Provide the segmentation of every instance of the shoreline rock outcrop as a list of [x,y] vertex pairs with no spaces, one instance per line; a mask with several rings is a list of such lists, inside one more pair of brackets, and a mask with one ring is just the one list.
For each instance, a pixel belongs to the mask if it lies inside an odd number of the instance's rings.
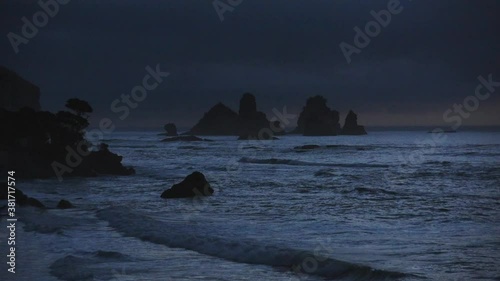
[[[7,110],[12,107],[5,108],[0,103],[0,130],[8,133],[0,139],[0,171],[3,172],[7,169],[17,171],[16,176],[27,179],[73,176],[95,176],[100,174],[129,175],[134,173],[133,168],[124,167],[121,163],[122,157],[109,151],[107,145],[101,145],[101,149],[97,151],[90,150],[92,145],[85,137],[85,130],[89,125],[88,118],[93,109],[86,101],[74,98],[67,101],[65,110],[55,113],[37,110],[38,96],[36,94],[36,101],[33,107],[24,106],[16,111]],[[0,67],[0,93],[3,99],[11,91],[2,92],[5,81],[10,82],[9,78],[5,78],[5,69]],[[17,88],[11,85],[15,91],[24,91],[23,87]],[[32,85],[27,88],[37,88]],[[8,77],[14,74],[7,74]]]
[[[20,189],[16,188],[15,191],[14,195],[15,199],[17,205],[22,206],[30,206],[35,207],[41,209],[46,209],[45,205],[38,200],[34,198],[28,196],[23,192]],[[0,200],[8,200],[8,192],[7,188],[2,188],[0,192]],[[3,186],[7,187],[7,183],[4,183]]]
[[211,187],[202,173],[196,171],[189,175],[181,182],[173,185],[170,189],[166,190],[161,194],[161,198],[186,198],[202,196],[209,196],[213,195],[214,191]]

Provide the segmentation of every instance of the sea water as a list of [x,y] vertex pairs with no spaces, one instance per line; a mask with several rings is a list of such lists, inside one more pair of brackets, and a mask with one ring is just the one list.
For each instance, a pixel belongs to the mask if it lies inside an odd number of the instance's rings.
[[[27,207],[17,208],[16,274],[7,273],[7,245],[6,218],[2,216],[1,247],[1,280],[455,280],[500,280],[500,132],[461,132],[438,138],[423,131],[380,131],[364,136],[308,137],[289,135],[274,141],[237,141],[235,137],[207,137],[213,142],[159,142],[162,138],[154,132],[120,132],[106,137],[110,150],[123,156],[123,163],[136,169],[134,176],[111,176],[38,180],[17,179],[16,187],[50,207],[42,211]],[[162,199],[159,195],[193,171],[203,172],[215,191],[212,197],[188,199]],[[53,209],[62,198],[75,204],[75,209]],[[312,149],[300,149],[304,145],[318,145]]]

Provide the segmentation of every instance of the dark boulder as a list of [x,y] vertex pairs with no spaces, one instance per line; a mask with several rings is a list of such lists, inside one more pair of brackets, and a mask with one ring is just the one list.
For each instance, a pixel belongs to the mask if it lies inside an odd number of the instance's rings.
[[161,198],[185,198],[201,196],[208,196],[213,195],[214,191],[209,184],[202,173],[198,172],[194,172],[189,175],[181,182],[172,186],[170,189],[166,190],[161,194]]
[[367,133],[365,130],[365,128],[357,123],[357,115],[351,110],[350,110],[346,117],[344,126],[342,129],[341,134],[344,135],[366,135]]
[[182,136],[167,138],[162,140],[162,142],[174,142],[179,141],[188,142],[207,141],[212,141],[212,140],[201,138],[194,136],[188,135],[190,136]]
[[63,199],[62,201],[61,199],[57,205],[57,208],[60,209],[69,209],[74,207],[71,202],[68,201]]
[[176,136],[178,135],[177,130],[177,128],[175,124],[173,123],[169,123],[165,125],[164,128],[166,132],[165,133],[166,136]]
[[[11,195],[15,197],[16,204],[20,206],[31,206],[42,209],[46,207],[38,200],[34,198],[29,197],[23,192],[19,189],[16,188],[14,193],[12,194],[11,192]],[[8,192],[7,188],[2,188],[2,190],[0,193],[0,200],[8,200]],[[2,186],[7,186],[7,183]]]
[[324,97],[318,95],[310,98],[307,100],[306,104],[301,113],[298,120],[298,125],[294,132],[306,136],[332,136],[340,133],[339,115],[338,111],[332,110],[326,105],[327,101]]
[[199,120],[199,122],[185,134],[188,135],[234,135],[238,128],[238,114],[223,104],[219,103],[211,108],[208,112],[204,114],[203,118]]

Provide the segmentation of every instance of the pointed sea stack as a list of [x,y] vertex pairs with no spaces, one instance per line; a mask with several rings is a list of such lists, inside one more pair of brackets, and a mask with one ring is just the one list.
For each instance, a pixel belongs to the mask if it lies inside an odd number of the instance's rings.
[[187,135],[235,135],[235,132],[239,129],[238,122],[238,114],[223,104],[222,103],[218,103],[207,112],[205,113],[203,117],[189,132],[185,133]]
[[342,129],[341,134],[344,135],[366,135],[367,133],[365,130],[364,126],[358,125],[357,120],[357,115],[351,110],[350,110],[346,117],[344,126]]
[[324,97],[318,95],[308,99],[298,119],[298,126],[293,133],[302,134],[305,136],[333,136],[340,133],[339,115],[338,111],[332,110],[326,105],[327,101]]

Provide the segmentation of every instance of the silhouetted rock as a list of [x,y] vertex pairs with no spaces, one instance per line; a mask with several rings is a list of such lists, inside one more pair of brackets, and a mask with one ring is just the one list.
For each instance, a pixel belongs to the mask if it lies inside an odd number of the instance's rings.
[[271,125],[276,125],[276,129],[282,126],[278,123],[271,124],[264,113],[257,110],[256,100],[253,94],[245,93],[240,100],[239,115],[221,103],[216,105],[206,113],[200,121],[189,131],[184,135],[235,135],[239,136],[243,139],[271,139],[276,131],[280,134],[284,133],[283,129],[271,131]]
[[90,144],[85,138],[85,129],[89,126],[88,113],[92,112],[92,107],[85,101],[77,99],[69,99],[66,104],[69,111],[60,111],[54,114],[46,111],[36,111],[32,108],[24,107],[15,112],[0,108],[0,131],[9,132],[0,138],[0,171],[11,170],[17,170],[16,176],[23,178],[41,178],[75,176],[94,176],[100,174],[107,174],[128,175],[133,173],[133,169],[122,167],[121,162],[121,157],[106,150],[90,152]]
[[365,135],[367,134],[363,126],[358,125],[357,120],[357,115],[351,110],[350,110],[346,117],[344,126],[342,129],[341,134],[344,135]]
[[240,100],[239,115],[241,117],[248,118],[252,118],[253,116],[257,111],[257,106],[255,96],[249,93],[245,93]]
[[130,175],[135,173],[135,170],[132,168],[123,166],[121,162],[123,157],[114,153],[110,152],[107,144],[102,143],[99,150],[90,152],[90,154],[84,158],[84,160],[81,166],[85,171],[90,171],[94,172],[98,175]]
[[298,120],[298,127],[294,131],[294,133],[302,134],[306,136],[330,136],[340,134],[339,114],[338,112],[327,107],[327,100],[323,97],[318,95],[310,98],[307,100],[306,104],[301,113]]
[[163,139],[162,142],[172,142],[181,141],[188,142],[205,141],[212,141],[212,140],[200,138],[195,136],[177,136],[179,137],[174,137]]
[[238,114],[223,104],[219,103],[211,108],[195,126],[189,131],[184,134],[189,135],[235,135],[238,130]]
[[27,81],[14,72],[0,65],[0,107],[10,111],[16,111],[24,107],[28,107],[36,110],[40,110],[40,104],[39,100],[40,96],[40,91],[38,87]]
[[27,204],[27,205],[32,206],[37,208],[41,208],[41,209],[45,208],[44,204],[43,204],[38,200],[34,198],[30,197],[28,197]]
[[189,175],[181,182],[172,186],[170,189],[164,191],[161,195],[162,198],[182,198],[200,196],[208,196],[213,195],[214,191],[206,180],[204,175],[199,172],[194,172]]
[[165,135],[168,136],[176,136],[178,135],[177,130],[177,128],[175,124],[173,123],[169,123],[165,125],[164,128],[166,132]]
[[304,150],[308,150],[320,148],[320,146],[318,145],[305,145],[301,146],[298,146],[293,149]]
[[238,133],[240,139],[253,139],[270,140],[273,138],[274,132],[270,128],[270,122],[266,116],[263,112],[257,111],[256,101],[255,96],[249,93],[245,93],[240,100],[240,106],[238,120],[239,127],[240,129]]
[[286,135],[285,128],[281,123],[280,121],[274,121],[272,122],[271,123],[271,129],[274,133],[274,135]]
[[61,199],[57,205],[57,208],[62,209],[67,209],[75,207],[71,204],[72,203],[68,201],[63,199],[62,201]]
[[[16,204],[20,206],[32,206],[38,208],[45,208],[45,206],[38,200],[34,198],[29,197],[23,192],[20,189],[16,188],[14,194],[10,194],[15,197]],[[9,199],[8,194],[8,189],[6,188],[2,188],[0,192],[0,200],[7,200]],[[5,187],[7,186],[6,182],[3,186]]]

